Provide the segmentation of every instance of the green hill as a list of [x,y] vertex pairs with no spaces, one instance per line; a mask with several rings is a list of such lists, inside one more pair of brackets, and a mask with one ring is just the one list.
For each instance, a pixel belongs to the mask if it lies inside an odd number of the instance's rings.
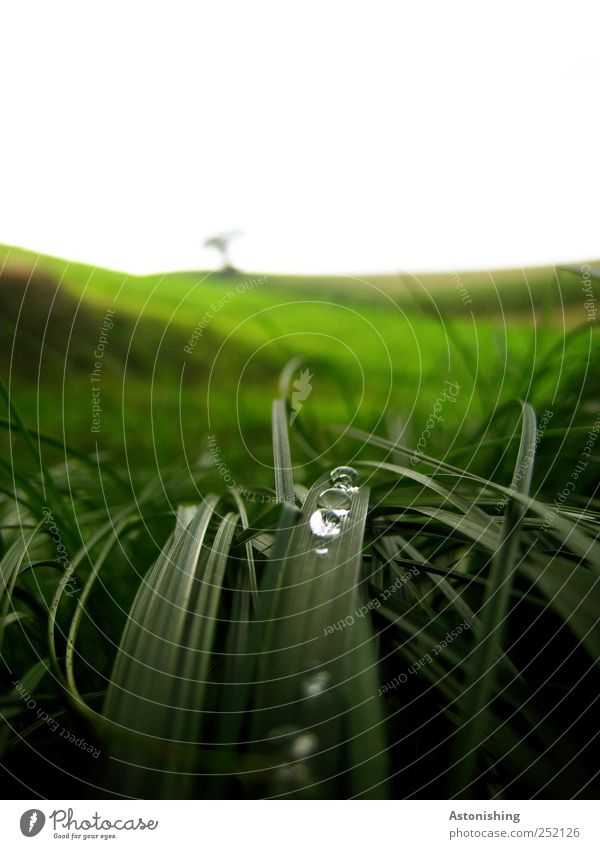
[[[481,427],[487,416],[502,403],[528,394],[534,371],[563,337],[565,327],[585,322],[584,297],[578,275],[549,268],[481,273],[355,277],[306,277],[188,272],[138,277],[0,246],[0,302],[3,318],[2,371],[26,420],[80,448],[113,452],[124,461],[148,467],[170,461],[205,462],[207,437],[213,434],[236,474],[260,472],[269,462],[270,397],[276,392],[278,377],[285,364],[295,358],[311,373],[311,391],[297,420],[297,430],[309,433],[318,451],[328,450],[332,441],[324,428],[334,424],[403,431],[405,441],[417,440],[447,380],[460,385],[460,393],[431,434],[431,450],[439,450]],[[542,395],[548,387],[538,380],[535,389]],[[95,356],[102,340],[102,358]]]

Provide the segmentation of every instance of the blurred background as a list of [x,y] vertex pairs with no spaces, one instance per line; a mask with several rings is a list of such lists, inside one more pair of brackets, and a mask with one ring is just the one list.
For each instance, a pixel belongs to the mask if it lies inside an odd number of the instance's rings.
[[301,4],[228,0],[218,3],[106,3],[92,10],[76,2],[25,2],[2,8],[3,130],[0,141],[0,242],[132,273],[149,273],[212,266],[215,256],[202,250],[202,240],[222,231],[241,229],[246,235],[234,244],[233,260],[244,270],[287,273],[362,273],[510,267],[579,260],[600,255],[594,207],[600,188],[597,160],[599,70],[596,60],[597,7],[591,2],[425,3],[309,1]]

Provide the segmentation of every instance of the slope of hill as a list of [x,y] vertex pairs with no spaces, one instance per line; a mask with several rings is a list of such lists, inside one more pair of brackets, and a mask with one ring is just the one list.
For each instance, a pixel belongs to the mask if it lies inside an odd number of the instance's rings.
[[[460,386],[459,398],[447,407],[430,436],[430,450],[450,447],[463,431],[474,432],[503,402],[529,395],[534,376],[548,352],[559,350],[566,328],[590,318],[584,308],[585,294],[577,275],[546,268],[503,272],[368,278],[309,278],[199,272],[184,272],[138,277],[0,246],[0,305],[3,317],[2,370],[13,396],[29,422],[85,450],[111,450],[129,461],[152,466],[185,456],[188,463],[205,460],[208,434],[227,449],[227,467],[269,464],[270,398],[275,394],[280,370],[294,357],[311,375],[310,391],[297,422],[322,449],[332,442],[322,429],[331,424],[386,428],[393,433],[403,428],[405,441],[417,440],[447,381]],[[536,392],[545,393],[544,381],[536,380]]]

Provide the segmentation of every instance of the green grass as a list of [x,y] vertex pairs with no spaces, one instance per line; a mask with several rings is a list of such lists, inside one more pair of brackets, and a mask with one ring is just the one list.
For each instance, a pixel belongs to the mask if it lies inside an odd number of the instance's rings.
[[[524,395],[545,354],[561,342],[567,328],[585,318],[581,286],[572,273],[563,279],[551,269],[460,275],[473,303],[466,305],[451,275],[423,275],[407,284],[408,277],[373,277],[368,279],[270,277],[192,273],[136,277],[5,248],[4,276],[15,268],[25,282],[35,267],[15,333],[20,296],[12,296],[3,353],[4,372],[15,374],[11,389],[27,420],[77,446],[123,453],[125,444],[132,464],[149,465],[158,451],[160,462],[179,461],[183,452],[201,453],[210,431],[224,444],[260,443],[271,418],[265,399],[275,392],[279,374],[287,361],[300,356],[313,375],[312,392],[300,418],[311,431],[342,422],[369,429],[378,424],[392,429],[402,419],[408,440],[417,437],[446,379],[459,382],[461,390],[457,403],[446,409],[446,422],[433,433],[434,447],[441,449],[454,437],[464,441],[465,416],[471,430],[482,425],[492,410],[486,398],[500,404]],[[102,433],[91,433],[91,376],[103,316],[107,309],[115,309],[114,328],[110,331],[102,370]],[[40,288],[60,280],[60,305],[48,303],[44,318],[31,319]],[[227,455],[238,476],[245,473],[247,451],[240,455]],[[269,458],[265,448],[251,470],[254,477]],[[201,337],[190,347],[191,334],[208,317]],[[536,373],[536,390],[547,396],[548,388]],[[46,340],[42,350],[38,339],[45,329]]]
[[[21,309],[23,266],[32,256],[10,250],[12,282],[4,297],[8,341],[3,343],[4,400],[0,495],[0,757],[10,795],[21,798],[24,785],[42,795],[66,797],[297,798],[450,798],[595,797],[598,793],[595,709],[598,690],[599,548],[598,453],[598,416],[598,339],[594,323],[576,320],[583,296],[574,274],[568,310],[558,309],[547,269],[530,273],[533,297],[514,274],[502,282],[510,322],[490,302],[484,278],[469,278],[474,315],[454,290],[428,302],[439,282],[429,279],[423,295],[402,291],[395,279],[380,280],[385,297],[346,280],[273,279],[231,298],[212,318],[191,354],[183,349],[208,309],[247,277],[184,275],[137,279],[43,257]],[[337,535],[318,539],[310,525],[334,466],[351,463],[360,475]],[[102,422],[99,434],[90,431],[90,367],[104,313],[116,309],[101,372]],[[290,425],[299,369],[310,368],[313,388]],[[65,289],[51,305],[47,296],[58,274]]]

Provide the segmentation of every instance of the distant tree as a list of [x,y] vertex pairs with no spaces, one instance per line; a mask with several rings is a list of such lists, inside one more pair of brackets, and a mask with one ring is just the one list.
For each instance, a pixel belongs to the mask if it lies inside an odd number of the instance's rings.
[[222,264],[222,270],[226,272],[235,272],[236,270],[231,261],[229,251],[230,243],[241,235],[241,231],[228,231],[213,236],[205,240],[204,245],[205,248],[213,248],[221,254]]

